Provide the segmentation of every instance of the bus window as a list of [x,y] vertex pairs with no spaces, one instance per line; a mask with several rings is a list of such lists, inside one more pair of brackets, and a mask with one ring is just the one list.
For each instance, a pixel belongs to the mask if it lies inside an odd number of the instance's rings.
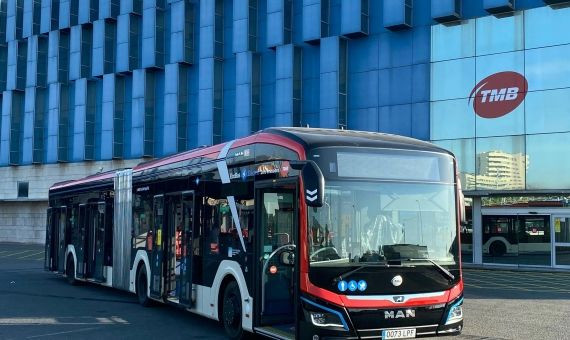
[[150,236],[149,232],[153,214],[152,207],[152,196],[148,194],[134,194],[133,197],[134,202],[133,207],[133,249],[148,247],[147,251],[152,249],[147,246],[152,243],[147,240]]

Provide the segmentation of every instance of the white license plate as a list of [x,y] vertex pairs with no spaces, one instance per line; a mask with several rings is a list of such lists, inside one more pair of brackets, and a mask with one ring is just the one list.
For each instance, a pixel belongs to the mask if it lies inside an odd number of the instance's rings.
[[382,335],[382,339],[398,339],[415,338],[416,336],[416,329],[412,328],[408,328],[410,329],[389,329],[383,330]]

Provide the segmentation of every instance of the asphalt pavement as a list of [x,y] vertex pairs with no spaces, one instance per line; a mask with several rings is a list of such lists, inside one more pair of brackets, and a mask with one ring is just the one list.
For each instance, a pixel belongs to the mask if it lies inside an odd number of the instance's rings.
[[92,284],[69,286],[62,277],[43,270],[43,247],[35,245],[0,244],[0,339],[174,339],[225,339],[223,330],[217,322],[168,306],[156,306],[145,309],[139,305],[134,294]]
[[[224,332],[217,322],[168,306],[140,307],[133,294],[91,284],[69,286],[63,277],[43,271],[43,245],[0,244],[0,339],[202,339],[224,339]],[[466,269],[464,273],[465,285],[465,327],[462,335],[454,339],[570,339],[570,272],[559,272],[553,273]]]

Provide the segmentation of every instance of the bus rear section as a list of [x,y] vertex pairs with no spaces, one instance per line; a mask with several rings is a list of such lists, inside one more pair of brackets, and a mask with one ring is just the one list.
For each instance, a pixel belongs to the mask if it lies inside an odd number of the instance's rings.
[[110,286],[112,282],[113,240],[113,211],[114,205],[112,179],[113,173],[101,175],[101,180],[95,178],[93,182],[83,185],[77,182],[74,186],[65,188],[63,183],[54,185],[50,190],[49,202],[50,206],[47,211],[45,253],[45,270],[66,274],[70,282],[74,283],[76,279],[96,282]]

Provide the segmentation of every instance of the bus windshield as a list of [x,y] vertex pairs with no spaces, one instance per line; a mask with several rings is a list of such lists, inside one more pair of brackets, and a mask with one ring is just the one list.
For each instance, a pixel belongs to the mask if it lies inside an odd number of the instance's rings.
[[321,168],[325,168],[325,199],[323,207],[309,209],[308,220],[309,232],[308,239],[310,267],[337,267],[370,264],[389,264],[394,262],[415,261],[413,265],[430,265],[430,261],[417,261],[422,259],[431,260],[441,265],[458,265],[458,240],[456,220],[456,199],[451,158],[446,156],[406,152],[392,154],[359,152],[352,153],[341,150],[324,151],[317,153]]
[[325,191],[325,203],[323,207],[309,210],[309,245],[311,266],[332,265],[336,266],[358,262],[383,262],[406,259],[428,258],[443,264],[455,264],[458,256],[454,186],[449,184],[417,183],[336,181],[327,183]]

